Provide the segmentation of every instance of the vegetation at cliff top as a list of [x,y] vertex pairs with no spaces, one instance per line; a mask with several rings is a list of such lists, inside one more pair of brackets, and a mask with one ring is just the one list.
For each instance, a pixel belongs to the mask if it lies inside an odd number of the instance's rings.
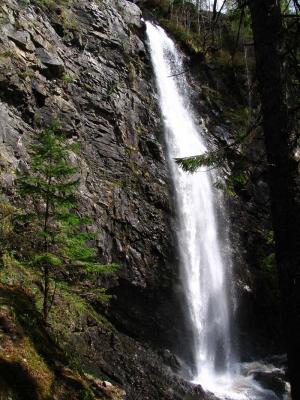
[[215,63],[240,65],[244,63],[243,47],[245,43],[251,42],[252,38],[250,23],[249,12],[241,13],[234,3],[227,1],[226,14],[218,12],[216,8],[211,13],[207,8],[207,4],[200,1],[191,1],[167,0],[160,2],[153,0],[147,0],[146,5],[173,36],[179,44],[192,53],[200,54],[206,57],[207,61]]

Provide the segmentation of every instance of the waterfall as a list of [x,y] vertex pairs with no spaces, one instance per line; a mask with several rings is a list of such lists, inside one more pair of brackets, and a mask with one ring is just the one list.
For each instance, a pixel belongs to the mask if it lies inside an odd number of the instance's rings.
[[196,126],[189,106],[188,95],[188,86],[183,75],[171,76],[184,70],[182,56],[177,50],[172,40],[167,36],[163,30],[148,23],[148,34],[150,39],[152,56],[160,95],[160,103],[165,125],[167,154],[175,190],[178,219],[177,237],[181,262],[182,277],[193,335],[194,348],[193,352],[195,359],[194,378],[200,377],[204,370],[228,369],[231,359],[231,352],[228,305],[226,286],[226,265],[224,264],[217,233],[216,206],[217,197],[212,182],[212,177],[209,172],[201,171],[194,174],[184,173],[174,160],[177,157],[182,157],[205,153],[206,147],[201,128]]
[[250,376],[243,377],[233,370],[236,364],[233,356],[230,320],[230,304],[228,292],[230,274],[226,249],[219,235],[218,218],[219,210],[222,205],[218,191],[213,187],[213,173],[205,168],[194,174],[184,173],[173,159],[201,154],[207,150],[205,139],[205,128],[196,123],[189,102],[190,89],[184,75],[183,57],[172,41],[161,27],[146,21],[150,51],[158,88],[161,111],[164,123],[166,151],[174,189],[177,219],[176,231],[180,261],[181,279],[186,299],[188,318],[192,334],[191,343],[194,362],[191,366],[192,374],[192,381],[200,383],[204,388],[229,399],[279,399],[273,393],[260,387]]

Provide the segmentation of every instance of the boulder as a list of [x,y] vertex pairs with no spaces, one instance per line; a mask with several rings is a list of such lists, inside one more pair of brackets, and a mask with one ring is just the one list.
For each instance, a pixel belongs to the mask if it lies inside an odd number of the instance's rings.
[[53,54],[52,54],[45,49],[40,47],[36,49],[36,54],[42,63],[46,68],[47,69],[42,72],[50,78],[58,78],[62,77],[63,74],[65,69],[63,61],[57,55]]
[[139,7],[135,4],[126,0],[117,0],[117,7],[124,20],[126,24],[134,26],[138,28],[142,27],[143,23],[141,19],[142,15],[142,13]]
[[279,398],[283,400],[286,393],[286,383],[284,379],[284,376],[280,370],[275,370],[269,372],[263,371],[259,371],[254,373],[253,376],[254,379],[261,384],[261,386],[265,388],[274,392]]
[[31,40],[30,35],[27,31],[21,30],[17,31],[17,32],[9,34],[8,37],[11,40],[21,49],[25,51],[33,52],[35,49],[35,47]]

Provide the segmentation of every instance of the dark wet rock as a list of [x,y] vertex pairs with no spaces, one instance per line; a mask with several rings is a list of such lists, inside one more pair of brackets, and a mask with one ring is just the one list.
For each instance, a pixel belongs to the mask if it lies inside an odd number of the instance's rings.
[[273,365],[278,368],[285,370],[287,369],[287,355],[285,354],[275,354],[277,355],[273,355],[266,358],[266,362],[267,362]]
[[230,132],[228,128],[229,127],[221,126],[216,126],[214,131],[214,135],[222,142],[224,142],[228,145],[232,145],[234,142],[233,136]]
[[286,394],[286,386],[285,375],[282,371],[278,370],[277,370],[269,372],[261,371],[254,372],[253,374],[253,378],[258,382],[262,385],[261,386],[274,392],[280,399],[284,399],[284,395]]
[[266,182],[262,180],[259,180],[256,185],[256,191],[255,189],[254,197],[257,203],[260,204],[264,205],[268,204],[270,198],[269,194],[269,190],[268,186]]
[[275,355],[277,356],[270,357],[263,360],[247,363],[242,364],[241,373],[246,376],[249,376],[258,382],[261,386],[263,388],[271,392],[270,397],[273,392],[273,399],[275,395],[280,399],[286,399],[289,391],[287,382],[286,363],[286,355]]
[[45,105],[45,100],[47,97],[48,96],[46,88],[41,84],[35,80],[33,80],[32,83],[32,90],[36,98],[36,100],[37,106],[41,107]]
[[161,147],[157,142],[147,138],[141,136],[141,140],[139,145],[141,150],[142,154],[152,157],[154,160],[158,161],[162,161],[163,157],[163,152]]
[[184,399],[195,400],[211,400],[215,398],[211,395],[205,394],[201,386],[192,384],[184,380],[172,372],[170,367],[165,364],[162,355],[155,353],[150,347],[138,343],[127,335],[125,335],[106,326],[86,326],[83,318],[81,327],[76,326],[76,331],[70,332],[70,341],[69,345],[76,353],[83,364],[85,369],[89,374],[105,376],[107,380],[114,382],[125,389],[127,395],[126,399],[135,400],[135,399],[162,400],[180,400]]
[[53,78],[58,78],[62,76],[65,68],[63,62],[57,55],[49,53],[48,51],[43,48],[37,48],[36,50],[36,54],[40,61],[48,68],[42,72],[48,76],[48,77]]
[[181,367],[181,366],[180,362],[176,356],[167,349],[164,349],[162,353],[162,356],[165,364],[171,367],[171,369],[175,372],[179,372]]

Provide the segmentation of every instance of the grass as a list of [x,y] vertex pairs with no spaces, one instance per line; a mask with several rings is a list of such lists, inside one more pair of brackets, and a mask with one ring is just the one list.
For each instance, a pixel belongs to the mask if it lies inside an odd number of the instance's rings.
[[[35,387],[35,391],[40,394],[40,398],[46,399],[51,393],[51,387],[54,381],[54,373],[47,364],[42,355],[38,353],[33,342],[23,329],[19,322],[19,318],[30,321],[32,316],[26,313],[20,315],[12,303],[3,296],[4,290],[0,296],[0,317],[1,325],[5,327],[6,335],[1,334],[0,358],[2,364],[13,367],[19,371],[19,380],[30,381]],[[17,381],[16,384],[22,383]],[[21,371],[23,377],[21,379]]]
[[7,14],[2,14],[1,12],[0,17],[0,27],[9,23],[10,22],[9,18]]
[[0,268],[0,283],[10,286],[14,286],[27,288],[31,291],[36,291],[37,289],[35,284],[36,280],[36,271],[26,267],[16,259],[12,253],[5,253],[2,258],[2,268]]
[[[52,328],[52,332],[56,335],[58,340],[67,343],[70,332],[82,326],[84,320],[88,318],[108,331],[111,331],[112,327],[106,318],[96,312],[87,301],[77,294],[68,285],[60,284],[57,290],[56,299],[53,305],[52,312],[50,313],[49,322]],[[62,317],[62,308],[64,312]]]
[[16,57],[14,56],[16,55],[15,51],[14,51],[10,49],[7,49],[1,52],[0,53],[0,59],[3,58],[3,59],[8,58]]
[[[70,349],[69,345],[70,341],[70,334],[76,330],[84,330],[85,324],[87,319],[92,321],[108,334],[112,333],[113,327],[104,316],[95,311],[86,299],[80,296],[80,292],[84,292],[84,287],[79,289],[64,282],[57,281],[57,282],[52,281],[52,290],[56,290],[52,308],[49,317],[49,326],[48,331],[49,337],[64,353],[69,365],[75,370],[81,371],[81,362],[74,352],[74,348]],[[11,297],[10,301],[1,303],[10,306],[13,304],[15,308],[15,314],[22,326],[26,327],[27,334],[31,335],[31,333],[36,331],[37,327],[41,320],[43,297],[41,289],[42,278],[41,273],[38,269],[31,266],[25,266],[21,263],[11,254],[5,254],[3,257],[2,266],[0,269],[0,283],[5,289],[5,293]],[[101,288],[89,288],[87,296],[90,300],[100,302],[106,302],[110,299]],[[39,335],[35,334],[35,339],[43,343],[43,334]],[[31,300],[28,306],[27,298]],[[46,353],[46,357],[52,356]],[[14,296],[8,294],[13,292]]]
[[[53,380],[53,373],[49,369],[42,357],[35,352],[33,344],[30,338],[22,335],[21,337],[16,340],[11,340],[8,336],[2,337],[3,341],[0,350],[0,357],[5,360],[18,362],[24,366],[29,371],[31,376],[39,382],[38,384],[47,392],[50,388],[51,383]],[[0,307],[0,318],[9,320],[10,324],[16,325],[16,319],[11,309],[6,307]],[[26,314],[26,318],[30,318],[30,316]],[[2,347],[5,351],[1,350]]]
[[75,0],[33,0],[34,3],[40,6],[45,7],[50,9],[54,9],[58,7],[70,7],[73,5],[74,1]]
[[56,20],[61,23],[65,32],[73,30],[74,31],[78,29],[78,24],[75,16],[72,10],[73,5],[75,0],[32,0],[34,3],[42,8],[47,9],[50,13],[50,18]]
[[67,74],[64,74],[62,78],[63,81],[68,84],[73,82],[74,80],[74,79],[71,75]]
[[[43,324],[41,316],[42,293],[40,283],[42,274],[36,269],[22,264],[11,254],[5,254],[0,269],[0,373],[13,391],[17,391],[24,386],[25,391],[30,389],[30,394],[23,393],[25,400],[51,400],[69,397],[74,400],[89,399],[99,399],[91,389],[91,379],[84,376],[80,358],[74,348],[70,343],[70,333],[83,327],[87,318],[109,333],[112,328],[106,319],[96,312],[87,301],[74,292],[75,288],[63,283],[58,283],[52,310],[50,314],[48,327]],[[2,369],[12,372],[19,377],[16,381],[11,381],[3,375]],[[61,370],[57,371],[57,362],[65,367]]]
[[20,79],[25,80],[28,78],[33,79],[35,76],[35,74],[33,70],[24,70],[26,71],[21,71],[17,73]]

